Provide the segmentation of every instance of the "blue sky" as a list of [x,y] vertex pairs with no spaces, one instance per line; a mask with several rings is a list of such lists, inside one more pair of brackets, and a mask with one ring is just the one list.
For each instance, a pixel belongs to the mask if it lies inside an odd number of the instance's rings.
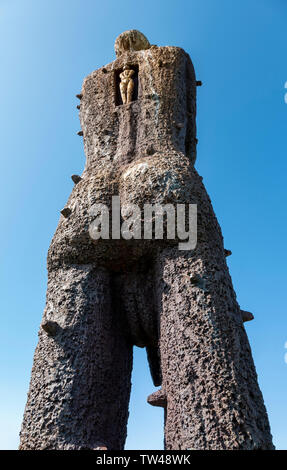
[[[45,302],[47,249],[58,222],[59,212],[64,206],[73,186],[69,175],[83,171],[85,160],[81,138],[75,135],[80,128],[75,95],[80,91],[83,78],[92,71],[114,60],[113,44],[118,34],[128,29],[140,29],[153,44],[181,46],[191,55],[198,79],[204,82],[198,90],[198,154],[196,168],[202,176],[222,228],[226,247],[234,252],[228,262],[241,308],[254,312],[255,320],[246,325],[261,386],[269,414],[275,446],[280,449],[287,449],[286,409],[287,365],[284,361],[284,345],[287,340],[286,313],[286,146],[287,105],[284,101],[284,85],[287,80],[286,46],[287,42],[287,2],[283,0],[184,0],[175,2],[167,0],[138,2],[106,0],[0,0],[0,16],[1,172],[2,229],[0,233],[1,260],[0,399],[0,449],[17,449],[19,431],[26,399],[37,333]],[[136,348],[127,442],[126,449],[160,449],[163,445],[163,411],[146,404],[146,398],[154,389],[150,378],[144,351]]]

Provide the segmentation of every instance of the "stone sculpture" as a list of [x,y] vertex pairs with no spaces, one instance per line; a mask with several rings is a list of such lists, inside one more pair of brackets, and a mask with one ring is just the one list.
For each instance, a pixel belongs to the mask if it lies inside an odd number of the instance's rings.
[[123,71],[124,72],[120,73],[121,84],[120,82],[120,90],[123,104],[129,103],[132,101],[132,97],[134,88],[134,83],[133,78],[132,78],[135,72],[126,65],[123,67]]
[[[125,443],[131,380],[133,345],[146,348],[154,384],[162,388],[148,398],[150,404],[163,407],[165,414],[165,449],[273,449],[268,419],[243,322],[253,315],[241,310],[237,302],[225,258],[232,253],[224,248],[222,234],[201,178],[194,167],[196,155],[196,80],[193,65],[187,53],[180,48],[151,46],[144,35],[134,30],[125,32],[116,41],[116,60],[90,74],[85,80],[80,95],[80,118],[86,156],[86,166],[81,177],[73,175],[75,185],[62,214],[48,253],[48,279],[47,300],[34,359],[30,386],[21,433],[20,449],[123,449]],[[198,212],[197,245],[194,250],[180,251],[172,240],[91,240],[88,229],[94,218],[90,208],[98,201],[110,207],[112,195],[119,195],[122,203],[134,203],[141,207],[145,202],[197,204]],[[132,103],[128,92],[125,106],[118,103],[119,75],[127,63],[138,75],[137,97]]]

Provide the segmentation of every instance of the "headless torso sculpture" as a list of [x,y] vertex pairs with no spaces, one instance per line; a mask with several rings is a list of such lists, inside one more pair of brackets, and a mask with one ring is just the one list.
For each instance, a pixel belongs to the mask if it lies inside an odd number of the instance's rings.
[[[165,416],[165,449],[273,449],[267,416],[243,323],[249,316],[238,306],[226,263],[222,234],[203,184],[194,167],[196,151],[196,80],[190,57],[181,48],[151,46],[142,34],[134,30],[121,34],[116,41],[117,60],[89,75],[84,81],[81,94],[80,117],[87,160],[82,177],[73,177],[75,185],[62,215],[48,254],[48,280],[47,299],[35,355],[29,392],[21,433],[20,449],[123,449],[126,437],[133,346],[146,347],[154,384],[162,388],[147,399],[151,405],[164,407]],[[194,250],[179,251],[177,245],[167,240],[91,240],[88,229],[94,218],[90,208],[96,203],[103,203],[110,207],[113,195],[119,195],[122,203],[132,203],[142,206],[145,202],[198,204],[198,243]]]

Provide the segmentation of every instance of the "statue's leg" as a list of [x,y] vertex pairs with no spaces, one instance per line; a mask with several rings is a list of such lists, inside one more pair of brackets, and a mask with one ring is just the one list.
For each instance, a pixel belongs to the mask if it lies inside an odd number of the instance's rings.
[[132,349],[122,335],[118,319],[111,308],[110,277],[105,270],[95,268],[91,265],[73,265],[49,273],[46,309],[39,334],[39,341],[35,354],[29,393],[21,433],[20,449],[94,449],[98,447],[106,447],[110,449],[123,449],[125,441],[130,389],[130,377],[132,365]]
[[217,244],[201,242],[196,251],[180,251],[176,248],[168,248],[162,251],[158,259],[155,277],[158,307],[160,311],[160,350],[163,381],[162,385],[167,403],[165,430],[166,449],[273,449],[268,420],[262,396],[258,384],[249,344],[224,257],[223,249]]
[[127,100],[127,95],[126,97],[127,89],[127,85],[124,83],[120,83],[120,91],[123,104],[126,104]]
[[133,80],[130,80],[127,87],[127,103],[130,103],[132,101],[134,86],[134,84]]

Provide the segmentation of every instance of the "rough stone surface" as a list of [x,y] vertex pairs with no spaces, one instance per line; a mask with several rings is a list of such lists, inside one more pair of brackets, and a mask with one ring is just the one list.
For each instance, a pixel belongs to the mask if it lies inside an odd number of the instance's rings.
[[159,389],[161,390],[158,390],[152,394],[148,396],[147,401],[147,402],[153,406],[162,407],[162,408],[166,408],[167,404],[166,397],[166,395],[163,389]]
[[[81,93],[80,119],[86,156],[86,166],[81,178],[74,187],[67,203],[69,218],[61,217],[48,254],[48,281],[47,300],[42,325],[57,325],[52,334],[40,328],[38,345],[35,354],[29,393],[21,433],[21,449],[123,449],[126,436],[133,345],[146,347],[152,375],[155,385],[162,384],[162,396],[149,399],[151,404],[162,403],[165,409],[165,449],[273,449],[267,414],[257,380],[249,344],[227,266],[222,234],[201,178],[194,168],[196,153],[196,78],[190,58],[182,49],[175,47],[125,47],[122,54],[119,46],[117,60],[88,75],[84,81]],[[93,219],[90,209],[96,201],[110,206],[112,195],[120,195],[121,203],[190,203],[198,205],[198,244],[194,251],[179,251],[176,243],[169,240],[92,240],[89,236],[89,227]],[[118,77],[126,63],[138,73],[137,94],[131,103],[123,105],[119,102]]]
[[129,30],[120,34],[117,38],[115,42],[115,52],[117,57],[126,52],[127,51],[134,51],[145,50],[150,48],[150,44],[146,37],[140,31],[136,30]]
[[247,311],[241,310],[241,314],[243,322],[245,322],[250,321],[254,319],[254,317],[252,313]]
[[81,177],[79,175],[73,174],[71,177],[72,181],[76,184],[77,184],[81,181]]

